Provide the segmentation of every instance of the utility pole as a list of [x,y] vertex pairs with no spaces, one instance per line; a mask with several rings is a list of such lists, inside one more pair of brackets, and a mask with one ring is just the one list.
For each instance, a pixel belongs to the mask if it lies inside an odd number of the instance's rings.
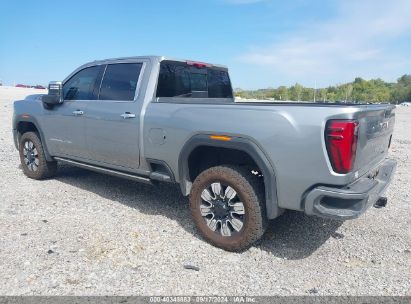
[[316,81],[315,79],[314,88],[314,104],[316,101]]

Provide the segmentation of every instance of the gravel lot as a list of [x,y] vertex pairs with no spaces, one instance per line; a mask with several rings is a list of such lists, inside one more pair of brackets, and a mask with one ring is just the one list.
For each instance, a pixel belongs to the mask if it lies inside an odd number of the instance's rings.
[[[397,119],[391,154],[398,162],[397,173],[387,193],[389,205],[382,209],[371,209],[359,219],[345,222],[331,221],[308,216],[295,212],[289,212],[272,222],[261,244],[239,254],[225,252],[202,241],[190,219],[187,199],[181,195],[177,187],[170,185],[154,187],[99,174],[68,166],[61,166],[57,177],[51,180],[35,181],[25,177],[19,167],[18,153],[13,146],[11,128],[12,100],[40,91],[0,87],[0,200],[0,295],[261,295],[303,295],[309,294],[332,295],[344,294],[355,295],[411,295],[411,223],[410,219],[411,169],[411,108],[397,108]],[[184,269],[186,263],[199,267],[199,271]]]

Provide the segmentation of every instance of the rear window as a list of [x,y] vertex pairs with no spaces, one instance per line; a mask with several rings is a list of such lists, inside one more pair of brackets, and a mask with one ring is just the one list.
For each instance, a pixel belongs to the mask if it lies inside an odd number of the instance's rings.
[[137,84],[140,72],[142,65],[141,63],[123,63],[119,64],[111,64],[107,65],[107,66],[101,86],[99,97],[100,100],[109,100],[132,101],[135,95]]
[[160,70],[157,88],[157,97],[176,97],[199,98],[233,98],[232,90],[228,73],[226,70],[214,67],[197,67],[183,62],[169,61],[162,61],[160,64]]

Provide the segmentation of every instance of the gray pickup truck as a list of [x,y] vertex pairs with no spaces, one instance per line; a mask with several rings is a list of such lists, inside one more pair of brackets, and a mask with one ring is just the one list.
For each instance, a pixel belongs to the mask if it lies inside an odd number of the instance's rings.
[[196,226],[206,240],[223,249],[236,251],[246,249],[262,236],[269,220],[278,217],[285,209],[302,211],[309,215],[345,219],[357,218],[371,205],[384,203],[387,199],[382,196],[392,176],[396,162],[386,158],[390,144],[394,125],[395,107],[391,105],[376,105],[305,103],[235,102],[227,68],[219,65],[154,56],[146,56],[93,61],[80,67],[61,82],[50,82],[47,95],[29,97],[14,103],[13,130],[15,145],[19,152],[23,171],[29,178],[40,179],[54,176],[59,162],[151,184],[166,182],[179,184],[183,195],[190,196],[190,209]]

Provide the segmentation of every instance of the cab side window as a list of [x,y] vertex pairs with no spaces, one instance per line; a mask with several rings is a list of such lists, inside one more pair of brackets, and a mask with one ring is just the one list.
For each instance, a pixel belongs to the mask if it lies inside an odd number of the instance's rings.
[[229,77],[228,70],[216,67],[196,67],[183,62],[165,60],[160,63],[160,70],[157,89],[157,97],[212,98],[233,98],[231,83]]
[[92,100],[97,98],[93,92],[95,88],[96,82],[99,75],[101,68],[100,66],[94,66],[92,67],[86,68],[80,71],[70,78],[63,86],[63,96],[64,100]]
[[135,95],[139,76],[142,67],[142,63],[122,63],[120,64],[108,64],[105,71],[100,90],[99,97],[100,100],[109,100],[130,101],[134,100]]

